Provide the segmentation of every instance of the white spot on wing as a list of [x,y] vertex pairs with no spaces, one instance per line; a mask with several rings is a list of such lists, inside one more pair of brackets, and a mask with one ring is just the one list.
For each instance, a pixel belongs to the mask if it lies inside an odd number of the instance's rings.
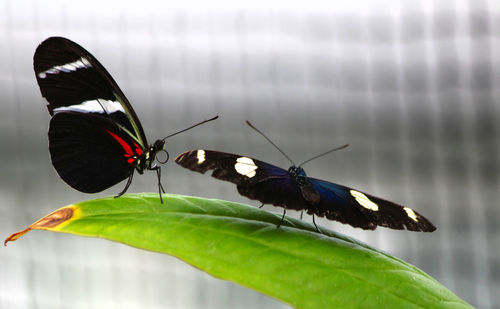
[[236,160],[235,169],[239,174],[246,176],[250,178],[254,177],[256,174],[255,170],[258,168],[255,164],[253,160],[247,157],[241,157]]
[[367,209],[374,211],[378,211],[379,208],[377,204],[371,201],[366,195],[361,192],[354,190],[350,190],[350,193],[360,205]]
[[85,101],[80,104],[75,104],[75,105],[59,107],[54,109],[54,112],[67,111],[71,111],[85,113],[102,113],[106,112],[106,113],[110,114],[114,112],[121,112],[125,113],[122,105],[117,101],[113,101],[102,99],[93,100]]
[[63,72],[67,73],[72,71],[76,71],[77,69],[93,67],[90,63],[86,58],[82,57],[79,60],[69,63],[61,65],[55,66],[45,71],[38,73],[38,76],[43,79],[47,77],[47,74],[60,74],[58,73]]
[[203,150],[198,150],[197,153],[197,158],[198,162],[196,163],[201,164],[205,161],[205,151]]
[[403,208],[407,214],[409,218],[411,218],[413,221],[418,222],[418,217],[414,211],[410,208],[406,207],[403,207]]

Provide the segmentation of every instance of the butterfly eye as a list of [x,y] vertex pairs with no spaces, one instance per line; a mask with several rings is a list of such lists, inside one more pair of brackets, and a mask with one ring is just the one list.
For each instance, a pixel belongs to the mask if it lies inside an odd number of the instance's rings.
[[161,140],[156,140],[153,146],[152,145],[153,151],[159,151],[164,150],[165,146],[165,141]]

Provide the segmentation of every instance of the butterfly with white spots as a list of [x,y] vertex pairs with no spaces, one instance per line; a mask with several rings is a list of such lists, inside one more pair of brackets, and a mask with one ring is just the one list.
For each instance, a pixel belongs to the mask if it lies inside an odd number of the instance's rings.
[[436,228],[432,223],[412,209],[397,204],[362,192],[357,190],[333,183],[308,177],[301,166],[312,160],[348,146],[348,144],[330,150],[307,160],[297,165],[273,142],[263,133],[246,120],[249,126],[264,137],[293,164],[288,170],[246,156],[202,149],[189,151],[181,154],[174,160],[180,165],[193,171],[204,173],[212,169],[212,176],[218,179],[228,181],[237,185],[237,189],[240,194],[254,200],[259,200],[263,204],[270,204],[284,208],[283,215],[278,227],[282,224],[287,209],[307,211],[312,216],[315,227],[319,231],[314,219],[314,215],[348,224],[354,227],[373,230],[378,226],[415,231],[433,232]]
[[242,195],[265,204],[270,204],[288,209],[299,210],[305,210],[309,214],[318,216],[348,224],[354,227],[373,230],[378,226],[396,229],[406,229],[412,231],[433,232],[436,228],[432,223],[414,210],[351,188],[307,176],[302,168],[294,165],[287,170],[278,167],[250,157],[217,151],[200,149],[186,152],[179,155],[175,160],[179,165],[202,174],[212,169],[212,176],[218,179],[228,181],[237,185],[238,192]]

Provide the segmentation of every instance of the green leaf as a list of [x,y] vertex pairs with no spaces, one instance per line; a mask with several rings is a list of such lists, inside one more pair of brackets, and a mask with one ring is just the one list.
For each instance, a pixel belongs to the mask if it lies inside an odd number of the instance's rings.
[[287,217],[282,227],[276,228],[282,216],[253,207],[226,201],[205,199],[171,194],[166,194],[165,204],[160,204],[158,194],[131,194],[118,198],[112,197],[88,201],[64,207],[41,219],[26,229],[10,236],[5,242],[15,240],[33,228],[109,239],[143,249],[170,254],[218,278],[229,280],[256,290],[299,308],[359,308],[389,307],[400,308],[472,308],[431,277],[415,267],[357,241],[322,228],[322,234],[316,232],[313,226],[302,221]]

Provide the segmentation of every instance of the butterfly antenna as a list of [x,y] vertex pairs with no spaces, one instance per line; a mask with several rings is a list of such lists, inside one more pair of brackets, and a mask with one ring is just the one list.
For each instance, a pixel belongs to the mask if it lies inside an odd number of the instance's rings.
[[300,167],[306,163],[313,160],[328,154],[334,151],[340,150],[349,146],[349,144],[345,144],[345,145],[328,150],[328,151],[321,154],[315,156],[301,163],[298,167]]
[[162,139],[163,141],[167,139],[168,138],[173,136],[191,129],[207,122],[213,121],[214,120],[218,118],[219,117],[218,115],[214,117],[203,121],[191,126],[187,128],[177,132],[169,135]]
[[268,141],[280,152],[295,166],[295,164],[288,155],[287,155],[274,143],[263,133],[255,127],[247,120],[246,119],[246,123],[252,128],[260,134]]

